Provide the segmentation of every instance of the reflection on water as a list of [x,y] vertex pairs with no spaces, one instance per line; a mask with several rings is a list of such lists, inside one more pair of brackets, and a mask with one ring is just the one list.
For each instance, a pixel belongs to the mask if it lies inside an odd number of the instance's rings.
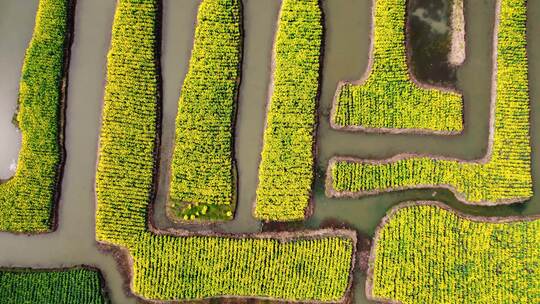
[[452,36],[450,32],[450,23],[452,11],[451,4],[452,0],[411,0],[409,3],[408,29],[407,36],[409,40],[408,43],[412,48],[411,53],[412,70],[414,75],[418,80],[432,84],[441,84],[449,86],[455,86],[456,79],[456,68],[449,64],[448,57],[451,50],[451,42]]
[[[448,18],[449,10],[449,0],[445,1],[442,1],[439,8],[430,9],[423,7],[418,7],[413,4],[411,8],[412,12],[410,15],[417,18],[424,23],[429,26],[434,33],[439,34],[446,34],[449,30]],[[433,6],[436,1],[428,3]]]
[[[329,199],[324,196],[324,174],[330,157],[336,155],[351,155],[366,158],[385,158],[401,152],[429,153],[467,159],[476,159],[484,156],[487,144],[491,69],[491,49],[494,1],[466,1],[466,15],[468,23],[468,59],[457,73],[457,86],[464,92],[466,125],[464,134],[457,136],[384,135],[340,132],[329,129],[328,113],[339,80],[359,79],[364,72],[368,60],[371,0],[323,0],[326,24],[326,40],[318,135],[318,169],[315,190],[315,215],[304,224],[315,229],[326,218],[336,218],[371,236],[376,226],[389,208],[404,200],[436,199],[462,211],[476,215],[510,215],[540,213],[540,201],[536,196],[527,204],[498,207],[477,207],[460,204],[448,190],[412,190],[354,199]],[[28,237],[0,234],[0,265],[55,267],[82,263],[97,265],[104,273],[115,304],[135,303],[135,299],[126,297],[122,288],[123,280],[111,255],[102,253],[95,247],[94,182],[97,142],[104,85],[105,67],[115,0],[77,0],[74,41],[69,78],[66,141],[67,159],[62,189],[58,231],[52,234]],[[246,33],[243,72],[236,129],[236,150],[239,173],[239,195],[236,220],[231,223],[206,228],[237,232],[260,231],[260,224],[250,216],[255,193],[270,74],[270,55],[280,1],[276,0],[244,0]],[[156,207],[157,222],[161,228],[173,226],[165,217],[163,201],[167,191],[168,158],[172,150],[177,102],[190,55],[196,10],[199,0],[164,0],[163,51],[163,138],[160,185]],[[23,54],[31,33],[37,0],[14,1],[0,0],[1,39],[14,35],[12,42],[19,45]],[[540,113],[540,38],[540,1],[529,1],[529,38],[529,45],[533,130],[540,130],[537,118]],[[4,27],[11,14],[4,13],[8,7],[20,7],[31,24],[20,27],[15,34]],[[368,303],[364,293],[365,276],[358,273],[355,280],[355,303]],[[2,103],[16,100],[17,80],[1,91]],[[23,56],[19,53],[19,62],[7,61],[17,76]],[[533,152],[533,176],[537,173],[540,163]],[[12,80],[6,72],[0,71],[2,85]],[[539,132],[532,132],[532,140],[534,147],[540,141]],[[1,53],[8,49],[4,39],[0,45]],[[5,98],[5,92],[13,92],[13,97]],[[428,63],[435,60],[417,56]],[[4,52],[0,58],[4,70]]]
[[31,38],[33,29],[38,0],[28,0],[24,1],[0,1],[0,116],[0,180],[5,180],[9,178],[14,174],[15,170],[21,143],[21,136],[19,131],[12,121],[17,108],[17,100],[20,75],[24,58],[25,51]]

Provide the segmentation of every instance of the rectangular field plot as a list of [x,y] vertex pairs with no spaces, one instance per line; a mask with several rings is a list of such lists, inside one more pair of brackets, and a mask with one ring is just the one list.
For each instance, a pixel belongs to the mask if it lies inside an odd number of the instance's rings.
[[98,272],[93,270],[81,268],[68,269],[70,270],[55,269],[49,270],[45,269],[41,270],[12,269],[0,270],[0,302],[4,304],[16,304],[29,303],[36,304],[67,303],[86,304],[103,304],[107,303],[105,297],[102,280]]
[[256,217],[264,220],[285,221],[303,220],[309,212],[314,174],[314,148],[320,75],[319,75],[323,33],[322,13],[317,0],[304,1],[284,0],[282,6],[274,48],[274,72],[272,97],[269,102],[261,161],[259,168],[259,180],[256,203],[254,212]]

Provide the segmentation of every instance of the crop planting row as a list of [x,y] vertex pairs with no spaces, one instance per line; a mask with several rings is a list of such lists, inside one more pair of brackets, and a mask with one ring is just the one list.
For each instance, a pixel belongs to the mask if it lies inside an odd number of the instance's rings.
[[176,235],[155,234],[152,224],[148,222],[148,211],[154,195],[153,183],[157,164],[155,152],[156,148],[158,105],[157,32],[158,0],[120,0],[115,14],[111,47],[108,63],[108,80],[106,86],[96,183],[97,201],[96,237],[99,242],[127,250],[133,262],[131,290],[140,297],[155,300],[185,300],[224,296],[276,298],[286,300],[339,301],[344,297],[350,284],[350,272],[353,266],[355,243],[355,232],[342,230],[323,230],[282,234],[259,234],[247,236],[194,235],[187,231],[176,231]]
[[108,56],[107,77],[102,115],[102,124],[99,145],[99,159],[96,178],[96,192],[98,202],[96,220],[98,240],[114,239],[116,243],[134,237],[146,230],[146,208],[153,195],[154,185],[154,174],[157,170],[156,157],[157,149],[159,101],[158,96],[159,91],[157,57],[158,0],[119,0],[117,5],[112,32],[111,45]]
[[317,0],[284,0],[282,6],[276,38],[274,54],[275,66],[273,85],[273,94],[269,103],[262,155],[259,171],[259,181],[255,213],[256,217],[267,220],[289,221],[294,220],[303,220],[310,202],[313,179],[314,154],[313,152],[319,84],[320,61],[323,31],[321,11]]
[[235,111],[240,79],[241,55],[242,50],[241,7],[241,0],[203,0],[199,8],[198,16],[190,67],[185,79],[181,94],[176,122],[176,133],[175,148],[171,166],[170,201],[169,206],[175,216],[188,220],[199,218],[206,219],[232,219],[234,210],[236,177],[233,155],[233,145]]
[[63,106],[63,83],[65,72],[66,50],[69,46],[69,22],[71,10],[69,0],[40,0],[38,8],[33,36],[27,50],[22,70],[16,120],[22,135],[22,143],[15,176],[11,179],[0,185],[0,231],[35,233],[53,230],[55,220],[53,214],[60,181],[60,172],[63,160],[62,116]]
[[491,124],[490,144],[486,158],[475,162],[415,156],[408,156],[383,162],[369,161],[357,161],[339,158],[330,163],[332,193],[337,196],[420,187],[449,187],[457,193],[459,198],[466,202],[484,204],[496,204],[522,201],[532,196],[532,187],[529,130],[529,105],[526,45],[526,0],[501,0],[498,4],[500,11],[497,38],[497,56],[495,72],[496,96],[493,97]]
[[281,240],[278,235],[268,235],[262,238],[258,235],[248,237],[234,238],[223,236],[193,236],[189,237],[157,236],[147,233],[129,246],[130,253],[133,258],[133,291],[144,298],[164,300],[187,300],[226,296],[271,298],[289,301],[341,301],[345,294],[350,283],[351,260],[354,250],[354,243],[346,232],[336,231],[323,232],[317,231],[320,235],[316,236],[303,235],[299,233],[291,234],[292,239]]
[[462,99],[460,94],[446,90],[421,86],[412,78],[408,67],[405,39],[405,32],[407,0],[374,0],[374,11],[372,39],[372,46],[369,70],[364,79],[358,82],[345,82],[339,85],[336,95],[331,119],[333,128],[353,130],[388,129],[400,129],[412,131],[447,133],[455,133],[461,131],[463,127],[462,110]]
[[370,277],[368,281],[368,296],[376,300],[384,300],[406,304],[411,303],[540,303],[540,265],[538,259],[540,255],[540,218],[515,220],[464,217],[439,206],[443,204],[410,203],[393,210],[384,220],[376,235],[370,263]]
[[40,304],[63,303],[92,304],[101,304],[106,303],[105,296],[102,290],[102,285],[101,278],[98,272],[92,270],[80,268],[65,270],[34,270],[18,269],[0,270],[0,302],[4,304],[18,304],[25,303]]

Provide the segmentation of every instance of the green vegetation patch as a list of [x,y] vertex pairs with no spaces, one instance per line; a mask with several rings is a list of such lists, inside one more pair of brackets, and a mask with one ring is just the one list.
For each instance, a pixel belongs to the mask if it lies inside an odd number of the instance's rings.
[[222,296],[274,298],[289,301],[295,300],[316,301],[338,301],[344,298],[351,283],[350,274],[353,267],[355,244],[355,232],[343,230],[321,230],[305,232],[229,236],[211,235],[194,235],[187,231],[176,231],[174,235],[154,234],[152,226],[148,222],[148,211],[154,195],[154,184],[157,162],[156,158],[158,103],[157,32],[158,0],[119,0],[115,16],[111,47],[108,63],[108,78],[105,95],[96,183],[97,202],[96,227],[96,237],[99,242],[127,250],[133,262],[132,291],[140,297],[155,300],[188,300]]
[[283,0],[275,45],[275,66],[272,96],[269,105],[259,175],[255,216],[260,219],[282,221],[303,220],[310,202],[313,179],[314,153],[313,149],[320,75],[319,74],[323,31],[322,24],[322,15],[318,0]]
[[257,235],[232,238],[225,236],[200,236],[178,237],[166,235],[158,237],[149,233],[143,234],[128,248],[133,259],[133,292],[145,298],[164,300],[190,300],[226,296],[268,298],[289,301],[312,301],[335,302],[343,299],[350,284],[351,261],[354,250],[354,243],[347,232],[339,231],[315,231],[311,233],[291,233],[289,238],[281,238],[278,234],[262,236]]
[[63,81],[65,73],[66,50],[69,46],[69,15],[71,11],[69,0],[40,0],[38,8],[33,36],[26,53],[22,71],[16,120],[22,136],[22,143],[15,176],[0,185],[0,230],[4,231],[29,233],[48,232],[54,228],[54,208],[57,201],[63,157],[62,113],[63,109]]
[[400,129],[423,132],[452,133],[460,132],[463,128],[462,109],[462,98],[460,94],[447,90],[422,86],[412,79],[408,68],[405,41],[405,32],[407,0],[374,0],[374,17],[373,21],[372,46],[369,70],[364,80],[356,83],[345,82],[340,85],[336,94],[333,111],[331,119],[333,127],[340,129],[360,130],[381,129]]
[[99,159],[96,178],[97,209],[96,220],[98,240],[112,239],[116,241],[135,237],[140,233],[146,231],[146,209],[153,196],[155,175],[157,171],[156,155],[157,151],[159,98],[158,81],[157,51],[158,39],[157,34],[158,0],[120,0],[117,4],[107,65],[107,78],[102,115],[102,124],[99,143]]
[[68,270],[36,270],[18,269],[0,270],[0,302],[4,304],[49,304],[53,303],[58,304],[100,304],[107,303],[102,288],[102,282],[99,272],[87,269],[76,268]]
[[432,187],[447,187],[455,191],[460,199],[466,202],[481,204],[501,204],[526,200],[532,196],[531,153],[529,134],[529,115],[528,66],[526,50],[526,0],[502,0],[498,5],[500,10],[497,37],[497,57],[495,69],[496,77],[494,85],[496,90],[492,103],[491,131],[487,157],[478,161],[470,162],[450,159],[414,156],[404,156],[381,162],[373,161],[362,161],[340,158],[333,160],[330,166],[330,185],[334,188],[328,191],[337,196],[352,195],[409,188]]
[[368,296],[376,300],[386,300],[405,304],[414,303],[540,303],[540,218],[521,220],[465,217],[440,207],[441,204],[410,203],[394,209],[383,221],[376,235],[370,263],[370,277],[368,281]]
[[233,139],[236,102],[240,80],[241,53],[242,51],[241,0],[203,0],[199,8],[198,16],[190,67],[183,84],[176,123],[176,132],[175,147],[171,167],[170,200],[169,206],[175,216],[187,220],[200,219],[227,220],[232,219],[235,205],[236,170],[233,158],[234,148]]

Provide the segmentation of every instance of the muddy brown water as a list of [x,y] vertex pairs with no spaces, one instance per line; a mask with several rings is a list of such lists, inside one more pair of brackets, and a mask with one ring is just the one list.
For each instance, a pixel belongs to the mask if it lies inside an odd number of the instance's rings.
[[[416,190],[396,192],[356,199],[329,199],[324,196],[323,180],[329,157],[336,155],[351,155],[366,158],[386,158],[401,152],[429,153],[468,159],[481,158],[487,147],[494,0],[465,1],[467,28],[467,60],[457,71],[457,87],[464,92],[466,126],[463,134],[454,137],[351,133],[330,130],[328,115],[338,81],[359,79],[368,64],[371,0],[323,0],[326,23],[326,41],[318,138],[318,174],[315,187],[315,214],[302,225],[316,229],[324,219],[335,218],[371,236],[376,226],[389,208],[402,201],[424,199],[440,200],[452,207],[473,215],[524,215],[540,213],[540,196],[524,204],[498,207],[477,207],[461,204],[448,190]],[[94,184],[96,152],[104,85],[106,61],[115,2],[110,0],[77,0],[75,31],[69,76],[66,140],[67,158],[61,196],[58,231],[52,234],[36,236],[17,236],[0,232],[0,266],[57,267],[79,264],[90,264],[99,267],[104,274],[114,303],[136,303],[136,299],[126,296],[122,288],[123,280],[112,257],[97,250],[94,239],[95,229],[95,206]],[[244,0],[245,40],[243,73],[236,130],[236,152],[239,174],[237,218],[230,223],[204,228],[236,232],[256,232],[262,226],[250,214],[255,197],[257,168],[260,157],[265,108],[268,96],[272,44],[280,2],[276,0]],[[162,71],[164,81],[163,112],[163,139],[160,184],[155,215],[158,226],[163,228],[175,225],[166,219],[164,205],[168,182],[166,173],[172,149],[177,103],[189,60],[198,0],[164,0]],[[17,133],[10,123],[15,108],[20,70],[25,49],[31,36],[38,0],[0,0],[0,81],[0,171],[5,170],[18,152]],[[539,130],[540,105],[540,1],[529,1],[529,45],[532,130]],[[357,271],[355,282],[355,303],[369,303],[364,294],[364,276]],[[540,164],[536,151],[540,138],[538,132],[532,132],[533,154],[533,176],[537,175]],[[415,0],[420,8],[423,0]],[[535,190],[539,184],[535,178]]]

